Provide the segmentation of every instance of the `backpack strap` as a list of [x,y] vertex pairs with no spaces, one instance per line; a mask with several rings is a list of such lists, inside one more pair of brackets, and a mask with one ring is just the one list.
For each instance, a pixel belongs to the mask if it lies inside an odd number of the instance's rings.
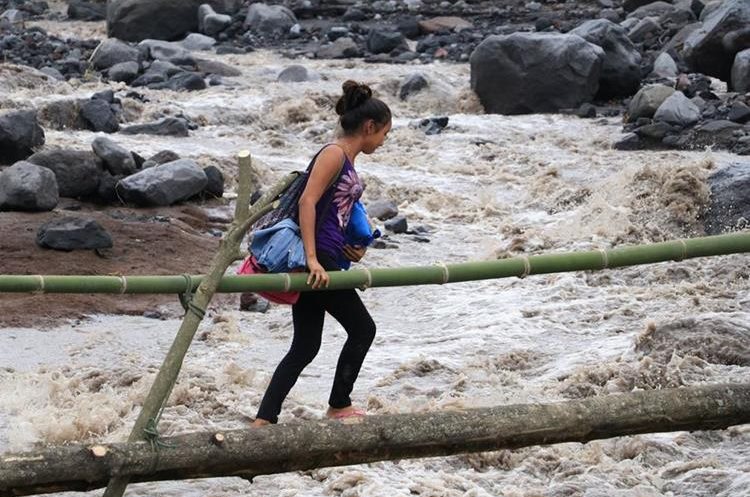
[[339,145],[335,143],[328,143],[321,148],[313,157],[307,169],[308,176],[312,171],[312,169],[318,157],[327,147],[331,146],[335,146],[340,148],[344,154],[344,159],[339,167],[337,174],[333,178],[329,183],[324,191],[324,192],[328,190],[336,181],[339,177],[343,168],[344,164],[347,159],[346,151]]

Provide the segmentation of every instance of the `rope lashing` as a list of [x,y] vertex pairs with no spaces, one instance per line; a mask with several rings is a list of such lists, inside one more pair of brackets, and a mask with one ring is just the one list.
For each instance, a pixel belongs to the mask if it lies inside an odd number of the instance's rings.
[[442,284],[447,284],[450,280],[450,272],[448,266],[443,262],[439,262],[435,264],[440,267],[442,269],[443,275],[443,279]]
[[180,275],[186,280],[186,291],[178,295],[181,304],[185,312],[191,312],[197,316],[201,321],[205,316],[206,311],[193,303],[193,297],[195,292],[193,290],[193,280],[190,274],[184,274]]

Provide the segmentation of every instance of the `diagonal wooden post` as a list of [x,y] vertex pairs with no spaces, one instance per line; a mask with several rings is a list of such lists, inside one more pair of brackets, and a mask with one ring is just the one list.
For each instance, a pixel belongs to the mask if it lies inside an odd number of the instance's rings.
[[[236,200],[235,218],[227,233],[222,240],[218,252],[214,257],[209,271],[187,303],[184,317],[178,332],[146,398],[128,440],[129,443],[151,439],[155,450],[159,450],[156,430],[161,412],[166,403],[180,371],[183,360],[208,306],[227,268],[238,256],[241,243],[245,233],[252,223],[272,208],[275,197],[290,183],[294,176],[290,175],[276,185],[268,192],[250,209],[249,204],[250,196],[251,158],[248,150],[238,153],[239,173],[238,196]],[[122,497],[130,478],[113,474],[104,493],[104,497]],[[188,287],[188,295],[192,289]]]

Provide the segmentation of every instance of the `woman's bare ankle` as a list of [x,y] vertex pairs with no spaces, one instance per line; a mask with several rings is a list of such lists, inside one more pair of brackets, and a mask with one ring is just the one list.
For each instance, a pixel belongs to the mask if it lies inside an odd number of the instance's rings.
[[257,418],[252,422],[251,427],[259,427],[269,425],[271,424],[271,422],[267,420],[261,418]]

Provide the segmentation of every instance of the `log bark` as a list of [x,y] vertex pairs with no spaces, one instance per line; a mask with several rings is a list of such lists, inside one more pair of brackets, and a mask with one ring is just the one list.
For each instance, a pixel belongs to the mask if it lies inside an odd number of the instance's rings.
[[167,445],[155,451],[145,442],[107,444],[54,446],[33,451],[0,456],[0,497],[101,488],[113,476],[123,477],[133,482],[235,476],[251,479],[258,475],[397,459],[439,456],[567,442],[580,442],[642,433],[718,429],[750,422],[750,384],[726,384],[638,392],[547,404],[529,404],[422,414],[405,414],[367,417],[359,424],[346,424],[334,421],[312,421],[251,429],[186,434],[163,439]]

